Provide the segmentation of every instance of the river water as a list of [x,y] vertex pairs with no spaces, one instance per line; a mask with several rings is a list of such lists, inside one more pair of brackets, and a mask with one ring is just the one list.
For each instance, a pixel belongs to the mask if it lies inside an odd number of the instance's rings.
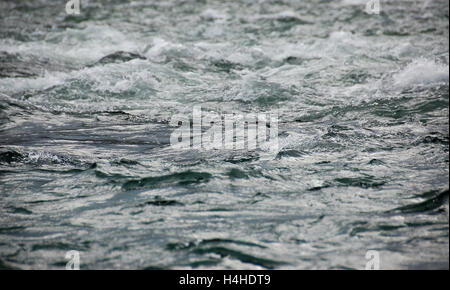
[[[64,1],[29,0],[0,2],[0,268],[41,269],[65,269],[67,251],[79,251],[81,269],[365,269],[368,249],[378,251],[380,269],[449,269],[449,1],[381,1],[380,13],[366,13],[366,1],[355,0],[331,1],[218,1],[194,0],[146,1],[82,1],[79,15],[67,15]],[[171,121],[174,115],[191,116],[195,106],[202,106],[204,110],[233,112],[245,116],[252,113],[276,111],[278,120],[277,152],[268,156],[264,150],[182,149],[171,147],[170,138],[177,127]]]

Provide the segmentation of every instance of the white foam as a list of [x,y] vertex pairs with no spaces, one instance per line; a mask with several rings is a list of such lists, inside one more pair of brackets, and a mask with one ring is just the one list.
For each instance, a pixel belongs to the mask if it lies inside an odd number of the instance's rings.
[[248,18],[250,21],[265,20],[277,20],[298,18],[299,14],[291,10],[286,10],[276,13],[269,14],[255,15],[249,15]]
[[364,8],[366,4],[369,0],[343,0],[342,3],[344,5],[351,5],[349,6],[356,5],[363,5]]
[[216,10],[211,9],[207,9],[200,14],[201,18],[208,21],[223,21],[228,19],[229,17],[227,14]]
[[432,60],[420,58],[415,60],[407,65],[404,69],[393,76],[394,84],[398,87],[405,87],[417,85],[424,85],[438,83],[449,83],[449,65],[439,64]]
[[0,91],[1,91],[7,94],[12,94],[20,92],[24,92],[30,90],[40,90],[48,88],[54,86],[63,84],[70,75],[70,73],[60,72],[46,72],[42,77],[34,78],[4,78],[0,79]]
[[281,12],[277,14],[276,13],[276,18],[280,19],[287,18],[296,18],[298,17],[297,13],[293,12],[295,11],[290,10],[286,10]]
[[13,53],[37,55],[57,60],[74,61],[83,64],[88,64],[93,62],[108,54],[118,51],[139,51],[141,45],[128,35],[114,28],[109,26],[91,24],[82,29],[75,29],[69,28],[62,32],[57,32],[49,33],[45,40],[34,41],[30,42],[20,42],[8,39],[0,41],[0,45],[3,51]]
[[187,47],[179,43],[174,43],[158,37],[152,38],[152,45],[147,48],[145,52],[145,56],[154,61],[164,61],[167,56],[182,56],[189,57],[189,56],[193,57],[195,54],[195,50],[191,47]]

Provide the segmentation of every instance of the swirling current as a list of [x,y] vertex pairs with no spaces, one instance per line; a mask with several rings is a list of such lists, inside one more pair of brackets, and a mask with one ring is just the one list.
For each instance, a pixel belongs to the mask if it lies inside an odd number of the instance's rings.
[[[202,0],[135,1],[115,0],[82,0],[79,15],[66,13],[66,1],[28,0],[0,1],[0,269],[65,269],[67,251],[79,251],[81,269],[365,269],[367,250],[378,251],[381,269],[449,269],[449,4],[447,0],[382,1],[376,14],[366,9],[367,0],[305,1],[284,0],[236,1]],[[263,150],[183,149],[171,146],[171,137],[180,125],[170,121],[179,114],[192,118],[194,106],[202,106],[204,111],[229,112],[244,116],[254,113],[277,111],[279,149],[269,157]]]

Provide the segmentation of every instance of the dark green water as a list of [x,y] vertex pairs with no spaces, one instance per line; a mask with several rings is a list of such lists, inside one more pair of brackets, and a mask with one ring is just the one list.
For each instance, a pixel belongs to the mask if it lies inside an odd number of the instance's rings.
[[[449,6],[448,1],[382,1],[381,13],[369,15],[364,11],[366,1],[118,1],[82,1],[80,16],[66,15],[64,1],[1,1],[0,7],[0,268],[41,269],[64,269],[66,251],[79,250],[81,269],[365,269],[367,250],[380,251],[380,269],[448,269],[449,265]],[[175,128],[168,123],[174,114],[190,115],[195,105],[247,114],[278,109],[279,151],[269,159],[259,150],[175,150],[168,141]]]

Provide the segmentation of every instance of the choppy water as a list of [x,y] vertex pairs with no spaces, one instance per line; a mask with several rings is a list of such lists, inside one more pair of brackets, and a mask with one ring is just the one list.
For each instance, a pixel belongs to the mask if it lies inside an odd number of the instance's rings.
[[[82,1],[81,16],[67,16],[64,1],[0,1],[0,254],[0,268],[64,269],[66,251],[79,250],[82,269],[206,268],[211,269],[330,269],[365,268],[367,249],[379,250],[382,269],[449,268],[449,23],[449,1],[382,1],[380,15],[364,13],[366,1],[189,1]],[[169,137],[175,128],[168,123],[173,114],[190,112],[198,103],[243,113],[279,110],[279,152],[274,159],[261,158],[259,151],[176,150],[169,146]]]

